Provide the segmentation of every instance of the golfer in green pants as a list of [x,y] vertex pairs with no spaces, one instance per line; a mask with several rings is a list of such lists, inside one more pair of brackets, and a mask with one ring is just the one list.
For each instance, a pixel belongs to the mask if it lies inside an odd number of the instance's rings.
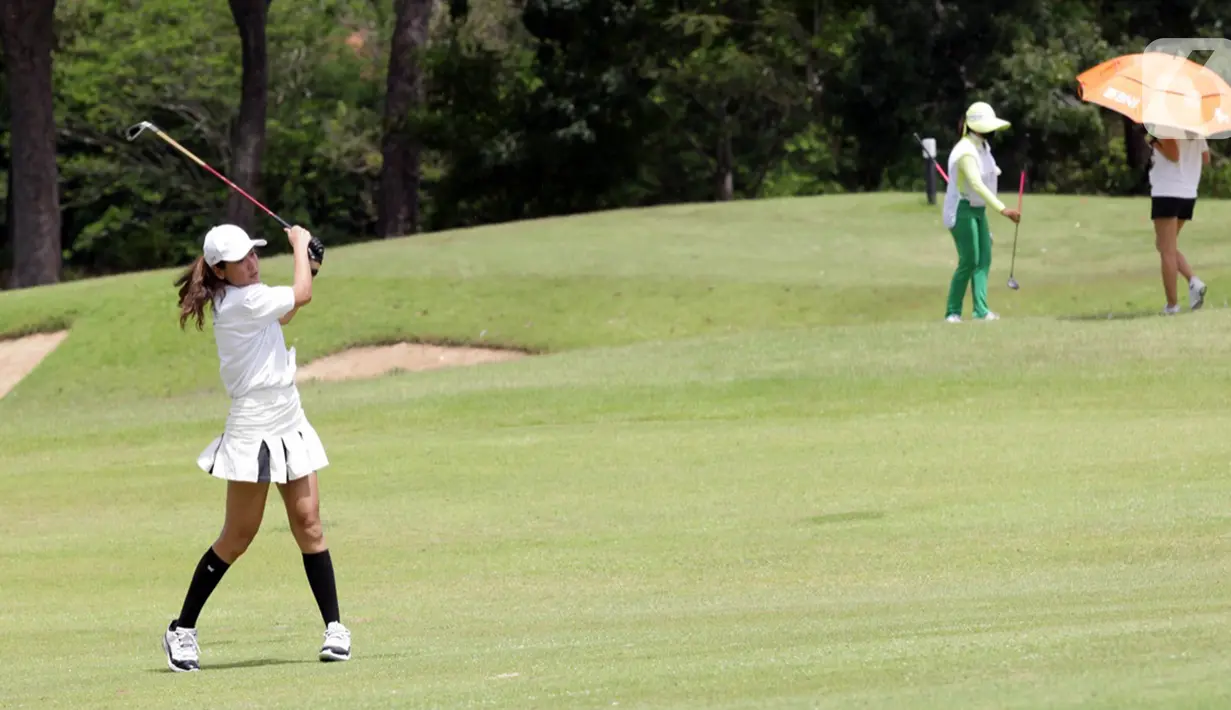
[[945,318],[949,322],[960,322],[966,290],[971,288],[973,317],[978,320],[994,320],[999,317],[987,307],[987,286],[992,254],[991,234],[986,212],[988,205],[1015,223],[1020,220],[1020,212],[1005,206],[996,196],[997,177],[1001,172],[991,152],[986,135],[1010,126],[1009,122],[996,117],[992,107],[981,101],[969,106],[962,123],[961,138],[951,151],[948,160],[950,180],[946,192],[943,214],[945,225],[953,236],[959,259],[949,287]]

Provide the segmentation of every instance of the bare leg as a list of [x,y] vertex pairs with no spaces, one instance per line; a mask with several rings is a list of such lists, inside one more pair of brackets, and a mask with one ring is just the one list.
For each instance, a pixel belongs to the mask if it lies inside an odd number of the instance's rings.
[[[262,520],[268,484],[248,483],[228,481],[224,525],[217,539],[201,558],[193,575],[179,615],[174,623],[176,627],[187,629],[195,628],[199,614],[227,570],[246,550],[256,535]],[[195,641],[188,643],[183,635],[168,629],[168,639],[163,640],[168,649],[169,661],[177,670],[192,670],[196,668]],[[170,639],[174,639],[176,648],[173,654]],[[193,650],[187,650],[190,644]]]
[[1178,271],[1176,242],[1177,236],[1177,220],[1173,218],[1159,218],[1154,220],[1156,239],[1156,248],[1160,255],[1161,274],[1168,307],[1174,307],[1178,306],[1177,283],[1176,285]]
[[291,531],[301,551],[306,554],[318,553],[327,549],[319,514],[319,494],[317,477],[315,473],[285,484],[279,484],[279,490],[285,505]]
[[1177,271],[1179,275],[1184,277],[1186,281],[1191,282],[1194,277],[1193,272],[1182,252],[1178,250],[1176,252],[1176,257]]
[[1177,247],[1176,251],[1177,259],[1177,267],[1178,273],[1184,277],[1190,284],[1194,277],[1193,272],[1184,255],[1178,248],[1178,237],[1183,228],[1187,220],[1177,220],[1176,237]]
[[[335,622],[340,622],[339,606],[332,559],[325,540],[319,514],[319,495],[317,474],[313,473],[286,484],[278,485],[285,504],[292,533],[301,551],[306,575],[326,627]],[[328,642],[337,645],[336,653],[349,657],[349,637],[346,631],[345,652],[340,637]],[[333,652],[322,649],[323,660],[338,660]]]
[[257,534],[262,521],[269,484],[227,481],[226,516],[222,531],[212,547],[218,557],[229,565],[234,563],[247,549]]

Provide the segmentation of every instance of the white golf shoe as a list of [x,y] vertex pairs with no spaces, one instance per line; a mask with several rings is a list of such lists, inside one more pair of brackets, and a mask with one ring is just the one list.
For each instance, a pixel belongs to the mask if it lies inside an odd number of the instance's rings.
[[946,322],[951,323],[961,323],[961,316],[953,314],[946,317]]
[[1179,305],[1173,306],[1168,305],[1164,307],[1163,315],[1174,315],[1180,313],[1180,309]]
[[1195,311],[1202,307],[1207,290],[1207,285],[1198,278],[1194,277],[1189,286],[1189,299],[1190,309]]
[[988,311],[984,316],[974,318],[977,320],[991,321],[1000,319],[1000,316],[994,312]]
[[339,661],[345,661],[350,659],[351,651],[351,640],[349,630],[339,622],[330,622],[324,633],[324,640],[318,657],[322,662]]
[[199,670],[199,649],[196,629],[180,628],[173,629],[169,626],[165,632],[162,643],[169,668],[176,672],[193,672]]

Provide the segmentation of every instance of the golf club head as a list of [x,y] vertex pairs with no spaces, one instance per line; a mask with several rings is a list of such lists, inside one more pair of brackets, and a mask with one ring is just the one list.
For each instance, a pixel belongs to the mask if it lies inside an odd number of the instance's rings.
[[1010,278],[1007,283],[1008,288],[1015,290],[1019,290],[1019,285],[1014,278]]
[[125,136],[128,141],[134,141],[139,136],[148,128],[154,128],[153,124],[147,121],[142,121],[141,123],[135,124],[127,129]]

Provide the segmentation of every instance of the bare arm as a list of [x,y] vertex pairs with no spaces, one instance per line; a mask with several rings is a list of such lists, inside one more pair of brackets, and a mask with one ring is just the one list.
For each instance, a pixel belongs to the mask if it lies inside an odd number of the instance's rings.
[[295,301],[295,307],[278,321],[284,326],[289,323],[300,308],[311,302],[313,281],[308,253],[308,246],[311,236],[308,232],[297,226],[290,229],[289,233],[293,248],[293,256],[294,272],[292,288],[294,293]]
[[1165,138],[1163,139],[1153,139],[1149,143],[1158,150],[1166,158],[1172,162],[1179,162],[1179,147],[1176,139]]

